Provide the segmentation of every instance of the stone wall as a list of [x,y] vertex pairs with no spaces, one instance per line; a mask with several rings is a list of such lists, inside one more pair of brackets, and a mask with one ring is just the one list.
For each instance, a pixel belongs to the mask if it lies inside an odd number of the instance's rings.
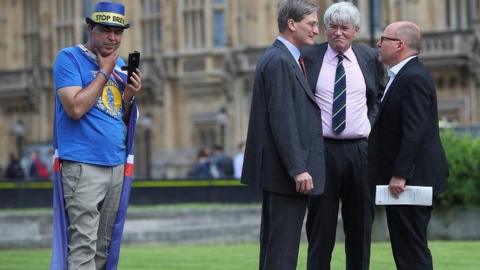
[[[258,241],[259,235],[261,207],[257,204],[247,205],[168,206],[148,207],[131,207],[128,213],[127,220],[124,228],[123,243],[128,244],[151,243],[169,244],[198,243],[230,243],[253,242]],[[51,239],[51,212],[47,210],[8,210],[0,211],[0,248],[50,247]],[[434,211],[429,229],[429,239],[464,240],[480,240],[480,227],[478,223],[480,219],[480,209],[462,210]],[[379,209],[375,220],[372,237],[374,241],[388,241],[388,233],[384,213]],[[337,240],[340,241],[344,239],[340,217],[337,229]]]

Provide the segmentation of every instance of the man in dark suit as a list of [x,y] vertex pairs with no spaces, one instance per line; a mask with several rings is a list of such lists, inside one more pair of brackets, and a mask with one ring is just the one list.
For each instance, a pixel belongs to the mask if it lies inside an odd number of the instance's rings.
[[351,44],[359,30],[360,16],[357,7],[350,2],[341,2],[331,5],[324,13],[324,24],[328,42],[303,49],[308,77],[308,81],[322,112],[322,123],[315,123],[323,126],[323,134],[325,142],[326,176],[325,193],[320,196],[311,196],[307,221],[307,230],[310,242],[308,254],[309,259],[307,269],[312,270],[330,269],[330,261],[335,242],[340,199],[345,239],[346,269],[369,269],[371,234],[371,226],[373,218],[373,202],[367,175],[367,139],[377,111],[383,89],[384,68],[377,58],[377,51],[366,46]]
[[302,68],[299,47],[313,44],[318,31],[317,6],[306,1],[288,0],[280,4],[278,15],[279,36],[258,61],[256,71],[256,76],[252,96],[252,101],[242,176],[242,182],[263,191],[259,270],[296,270],[297,260],[302,227],[308,200],[308,194],[322,194],[324,187],[324,167],[322,131],[321,126],[321,112],[316,104]]
[[[369,178],[373,184],[389,185],[389,189],[393,196],[397,197],[406,190],[406,185],[425,186],[433,187],[434,198],[441,192],[445,191],[447,187],[448,165],[439,135],[436,90],[432,79],[424,66],[418,59],[421,41],[421,33],[418,26],[410,22],[395,22],[386,27],[382,37],[377,44],[379,48],[379,59],[389,67],[389,81],[374,125],[369,140]],[[427,227],[431,214],[432,207],[413,205],[386,205],[387,221],[393,253],[397,269],[406,270],[433,269],[431,256],[427,242]]]

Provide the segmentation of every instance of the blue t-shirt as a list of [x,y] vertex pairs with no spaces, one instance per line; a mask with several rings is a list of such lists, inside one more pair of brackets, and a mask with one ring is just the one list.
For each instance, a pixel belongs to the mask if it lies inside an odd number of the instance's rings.
[[[122,105],[122,95],[125,86],[126,74],[116,71],[116,76],[111,75],[104,87],[102,95],[98,98],[96,104],[78,120],[70,118],[61,104],[58,94],[58,89],[65,87],[77,86],[83,88],[89,85],[99,71],[98,63],[79,47],[68,47],[60,51],[57,56],[53,68],[55,95],[56,131],[59,159],[106,166],[113,166],[125,163],[126,159],[126,127],[123,120],[124,111]],[[119,68],[124,65],[124,61],[119,57],[116,64]]]

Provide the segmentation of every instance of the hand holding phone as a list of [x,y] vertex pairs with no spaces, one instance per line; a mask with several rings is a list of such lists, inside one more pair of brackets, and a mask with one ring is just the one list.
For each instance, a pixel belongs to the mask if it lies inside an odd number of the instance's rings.
[[128,65],[122,67],[122,70],[127,70],[127,84],[131,83],[131,79],[132,73],[134,73],[139,66],[140,58],[140,53],[139,51],[135,51],[131,53],[129,53],[128,61]]

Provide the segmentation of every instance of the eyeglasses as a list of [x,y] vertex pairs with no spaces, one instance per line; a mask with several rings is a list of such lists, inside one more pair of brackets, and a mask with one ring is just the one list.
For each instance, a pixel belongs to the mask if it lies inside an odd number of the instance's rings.
[[343,33],[345,33],[354,30],[354,27],[351,25],[340,25],[330,24],[326,27],[328,31],[330,31],[335,32],[339,30]]
[[382,44],[385,40],[392,41],[399,41],[401,42],[402,40],[397,38],[393,38],[384,36],[381,36],[380,39],[380,44]]
[[309,22],[304,23],[308,25],[312,28],[319,27],[319,23],[317,22],[309,21],[311,22]]
[[297,22],[292,19],[288,19],[293,23],[300,23],[305,24],[312,28],[314,28],[319,27],[319,23],[316,21],[309,21],[305,22],[304,20],[300,21]]

